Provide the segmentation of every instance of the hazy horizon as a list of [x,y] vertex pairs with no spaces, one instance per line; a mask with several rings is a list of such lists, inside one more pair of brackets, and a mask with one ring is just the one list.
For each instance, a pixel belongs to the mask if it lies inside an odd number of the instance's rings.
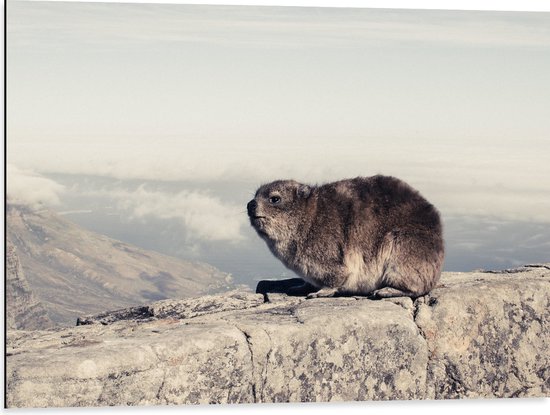
[[[247,223],[244,203],[250,197],[246,189],[252,187],[230,181],[213,183],[195,182],[162,182],[124,181],[102,177],[65,175],[61,174],[40,178],[59,184],[72,191],[63,194],[58,204],[48,208],[87,229],[147,249],[186,260],[206,262],[232,275],[236,283],[249,285],[253,289],[258,280],[295,277],[270,252],[265,244]],[[486,216],[443,215],[444,234],[446,249],[444,271],[460,271],[465,272],[479,269],[490,270],[513,268],[528,264],[548,262],[548,250],[550,246],[550,223],[530,221],[512,221]],[[230,219],[239,224],[239,238],[226,239],[224,232],[204,233],[208,228],[201,228],[200,221],[194,223],[188,219],[198,214],[197,206],[189,205],[179,215],[168,214],[166,209],[152,209],[167,202],[168,194],[182,206],[182,195],[206,188],[216,190],[217,197],[233,206]],[[225,217],[213,218],[216,225]],[[35,209],[42,209],[45,205],[35,205]],[[203,234],[196,234],[201,229]]]
[[9,200],[48,206],[81,224],[147,248],[153,246],[177,256],[215,262],[247,275],[284,272],[248,225],[244,207],[259,184],[282,177],[315,184],[380,173],[400,177],[421,191],[441,212],[446,225],[447,269],[464,270],[481,267],[512,266],[548,252],[550,221],[550,83],[550,13],[538,12],[495,12],[133,4],[9,2],[7,10],[7,191]]

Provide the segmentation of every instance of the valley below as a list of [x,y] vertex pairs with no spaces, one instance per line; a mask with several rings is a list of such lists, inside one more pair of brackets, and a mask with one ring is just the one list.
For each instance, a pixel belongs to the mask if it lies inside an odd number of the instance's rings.
[[[223,291],[234,287],[231,275],[223,272],[212,266],[198,261],[186,261],[134,246],[85,229],[48,210],[35,210],[27,206],[8,204],[6,213],[7,221],[8,260],[14,264],[7,292],[7,303],[8,311],[17,304],[17,313],[26,308],[33,309],[37,303],[46,313],[44,322],[37,326],[43,329],[51,325],[73,326],[79,315],[99,312],[105,310],[138,305],[152,301],[170,298],[182,298]],[[19,316],[22,328],[36,327],[22,317],[24,313]]]

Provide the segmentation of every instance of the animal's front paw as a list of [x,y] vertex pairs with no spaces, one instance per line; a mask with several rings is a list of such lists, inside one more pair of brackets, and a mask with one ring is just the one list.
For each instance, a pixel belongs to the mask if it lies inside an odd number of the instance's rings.
[[293,286],[289,288],[286,292],[287,295],[292,296],[305,296],[309,294],[313,291],[315,291],[316,287],[315,287],[310,284],[306,282],[305,282],[301,285]]
[[306,298],[308,299],[319,298],[333,297],[337,294],[338,290],[337,288],[323,288],[319,290],[319,291],[308,294]]

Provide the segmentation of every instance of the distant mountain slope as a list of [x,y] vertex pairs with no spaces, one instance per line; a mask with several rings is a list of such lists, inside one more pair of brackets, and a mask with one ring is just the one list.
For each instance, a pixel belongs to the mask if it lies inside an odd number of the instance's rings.
[[96,313],[104,310],[136,305],[164,298],[183,298],[218,291],[223,291],[232,286],[230,275],[222,272],[212,266],[202,263],[188,262],[133,246],[84,229],[52,212],[45,210],[36,211],[26,206],[10,204],[6,208],[8,240],[16,246],[18,256],[30,287],[37,299],[41,301],[53,321],[58,324],[73,325],[78,315]]
[[18,257],[16,248],[8,241],[6,249],[6,302],[7,306],[6,325],[8,329],[39,330],[50,328],[53,324],[49,317],[45,308],[36,298],[30,288],[23,271]]

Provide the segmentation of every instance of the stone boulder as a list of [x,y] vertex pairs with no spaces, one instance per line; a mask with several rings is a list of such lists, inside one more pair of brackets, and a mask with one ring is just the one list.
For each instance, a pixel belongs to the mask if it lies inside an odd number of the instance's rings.
[[240,291],[181,300],[164,300],[145,306],[80,317],[76,327],[46,331],[7,331],[7,407],[48,407],[272,402],[313,402],[412,399],[531,397],[549,396],[550,388],[550,265],[541,264],[500,272],[445,273],[439,286],[429,294],[413,301],[409,298],[376,300],[360,297],[306,299],[285,295],[286,282],[261,284],[259,293]]

